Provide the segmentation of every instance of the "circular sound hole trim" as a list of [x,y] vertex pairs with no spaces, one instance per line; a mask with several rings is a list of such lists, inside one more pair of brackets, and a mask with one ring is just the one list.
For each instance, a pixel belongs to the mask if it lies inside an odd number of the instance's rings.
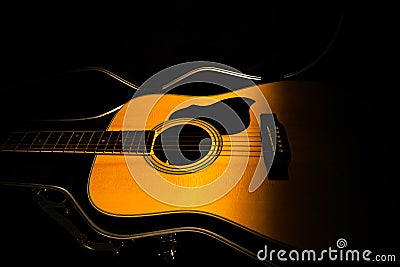
[[[155,134],[151,152],[145,156],[146,161],[154,168],[162,172],[170,174],[184,174],[196,172],[210,166],[218,157],[222,149],[222,138],[220,134],[214,126],[207,122],[196,118],[179,118],[166,121],[153,128]],[[201,155],[194,158],[184,160],[171,157],[171,153],[164,151],[172,148],[176,152],[183,157],[188,156],[188,152],[185,149],[185,144],[182,146],[179,145],[179,138],[189,139],[191,135],[184,135],[188,133],[193,134],[191,141],[196,143],[189,146],[190,150],[200,149],[197,153]],[[164,144],[165,140],[171,140],[169,134],[176,132],[183,135],[181,136],[175,136],[175,141],[174,145]],[[184,131],[184,127],[191,129],[189,132]],[[167,135],[167,138],[161,138],[163,133]],[[196,151],[192,151],[191,153],[193,156]],[[177,132],[177,129],[181,129],[182,131]],[[197,130],[197,134],[194,130]]]

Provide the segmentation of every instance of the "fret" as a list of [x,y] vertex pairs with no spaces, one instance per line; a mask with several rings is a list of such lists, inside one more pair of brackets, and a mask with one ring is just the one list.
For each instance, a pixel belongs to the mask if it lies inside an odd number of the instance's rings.
[[105,152],[115,152],[115,148],[118,137],[120,133],[120,131],[111,131],[110,134],[110,136],[107,143],[105,148]]
[[103,133],[102,131],[101,138],[100,136],[99,141],[96,148],[96,152],[105,152],[106,150],[107,145],[110,137],[111,136],[111,132],[109,131],[104,131]]
[[81,131],[73,131],[72,134],[66,147],[66,150],[70,151],[74,151],[74,152],[78,150],[78,145],[83,135],[83,132]]
[[16,151],[28,151],[30,148],[34,140],[35,140],[39,133],[37,132],[28,132],[24,134],[24,136],[19,143],[16,148]]
[[64,134],[64,136],[66,141],[67,139],[66,144],[63,151],[71,151],[67,149],[69,148],[68,147],[74,133],[75,132],[68,132],[68,135]]
[[119,153],[123,152],[122,141],[122,135],[123,137],[122,131],[118,131],[118,135],[113,149],[113,152]]
[[143,154],[150,153],[152,142],[153,144],[154,131],[144,131],[139,134],[141,135],[139,141],[137,151],[138,154]]
[[[139,154],[150,153],[152,143],[155,132],[153,131],[128,131],[123,133],[123,140],[119,140],[119,143],[117,144],[116,145],[118,149],[123,149],[123,152],[125,152],[133,154]],[[122,144],[123,141],[123,146]]]
[[65,150],[72,135],[72,132],[62,132],[62,133],[55,146],[54,147],[54,151],[65,151]]
[[145,145],[145,153],[150,153],[152,144],[153,144],[153,140],[155,135],[155,131],[146,131],[145,134],[147,135]]
[[2,134],[0,138],[0,151],[22,151],[51,152],[86,152],[107,154],[116,153],[123,154],[123,152],[134,154],[142,154],[149,153],[150,151],[154,136],[154,131],[64,131],[43,131],[39,132],[20,132],[10,133],[6,135]]
[[135,140],[137,133],[137,131],[128,131],[123,133],[123,152],[125,152],[129,153],[133,152],[133,151],[135,147]]
[[129,153],[139,154],[139,145],[141,137],[142,137],[141,132],[134,131],[134,136],[132,140],[129,148]]
[[18,145],[22,143],[22,141],[25,137],[27,134],[28,133],[23,133],[23,135],[17,144],[15,149],[16,151],[18,149]]
[[50,132],[39,132],[36,138],[33,142],[30,148],[30,149],[40,151],[42,150],[42,148],[50,136]]
[[76,150],[82,152],[86,152],[91,139],[94,133],[95,132],[89,131],[84,131],[77,145]]
[[140,133],[140,137],[139,142],[137,146],[137,153],[140,154],[150,153],[151,147],[153,141],[154,133],[155,135],[154,131],[144,131]]
[[1,150],[6,151],[14,151],[25,135],[25,133],[21,132],[16,132],[5,135],[0,139],[5,141],[3,143],[2,141]]
[[145,152],[145,132],[140,132],[139,134],[140,136],[139,141],[137,145],[137,151],[135,151],[139,154],[141,154]]
[[53,132],[55,131],[51,132],[50,133],[47,139],[44,143],[41,148],[41,151],[53,151],[61,136],[62,132]]
[[86,152],[96,152],[96,149],[100,140],[102,133],[102,131],[94,131],[92,135],[86,148]]

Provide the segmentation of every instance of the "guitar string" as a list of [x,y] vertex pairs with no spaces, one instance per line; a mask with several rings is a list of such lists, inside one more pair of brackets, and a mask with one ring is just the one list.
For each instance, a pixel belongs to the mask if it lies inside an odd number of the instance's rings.
[[[150,155],[148,153],[133,152],[121,151],[117,152],[113,151],[98,151],[94,152],[88,151],[79,151],[71,150],[73,151],[63,150],[26,150],[20,149],[22,150],[3,150],[3,152],[11,151],[16,153],[20,152],[33,153],[60,153],[83,154],[109,155],[140,156]],[[215,157],[224,156],[241,157],[239,156],[246,157],[246,156],[253,157],[264,157],[264,153],[276,153],[272,150],[233,150],[222,150],[219,154],[211,155],[206,155],[202,157]],[[181,150],[168,150],[169,152],[173,151],[182,152]],[[198,152],[200,151],[195,151]]]
[[[9,143],[0,145],[0,150],[6,149],[10,149],[14,147],[17,149],[19,148],[46,149],[50,149],[54,147],[58,147],[66,149],[77,149],[83,144],[76,143],[72,143],[42,144]],[[254,148],[263,147],[261,138],[260,136],[260,140],[244,141],[223,141],[223,143],[232,147],[245,147]],[[202,145],[197,142],[193,141],[188,141],[186,142],[179,142],[178,144],[175,142],[164,142],[159,145],[157,144],[152,147],[161,148],[166,148],[179,146],[180,147],[206,146],[207,145]],[[85,147],[92,148],[99,145],[106,147],[109,146],[113,146],[117,143],[100,143],[96,142],[89,145]],[[138,144],[120,144],[124,147],[131,149],[135,149],[142,144],[136,143]],[[142,146],[145,146],[144,142]]]
[[[12,149],[15,148],[15,150],[27,149],[52,150],[56,149],[71,150],[82,150],[83,147],[79,147],[79,144],[60,144],[42,145],[18,144],[10,144],[0,145],[0,150]],[[108,144],[97,144],[93,143],[93,145],[85,146],[86,150],[90,151],[97,147],[97,150],[101,151],[102,146],[107,151],[119,150],[123,150],[127,151],[136,149],[141,146],[146,146],[141,144],[127,145],[123,145],[119,148],[115,149],[108,148]],[[159,145],[157,144],[153,146],[153,150],[171,150],[170,147],[192,147],[196,146],[201,147],[205,147],[208,145],[203,145],[196,143],[190,144],[188,143],[184,144],[168,143],[164,143]],[[228,142],[222,142],[233,148],[245,147],[252,148],[258,148],[263,147],[262,141],[252,141],[256,144],[248,144],[249,142],[238,141],[234,142]],[[176,150],[190,151],[194,151],[195,149],[175,149]],[[197,151],[207,151],[210,149],[196,149]],[[223,149],[227,151],[233,149]]]
[[[58,153],[79,154],[94,154],[99,155],[118,156],[145,156],[149,154],[147,153],[137,153],[115,152],[100,152],[92,153],[94,152],[72,151],[30,151],[23,150],[19,151],[13,151],[16,153],[20,152],[35,153]],[[247,153],[254,153],[252,154],[225,154],[221,153],[217,155],[206,155],[201,158],[208,157],[223,157],[227,156],[234,157],[248,157],[263,158],[264,156],[262,153],[264,151],[247,151]],[[260,153],[259,155],[252,155],[255,153]],[[267,152],[271,152],[273,151],[269,151]]]
[[[106,150],[108,149],[103,150],[99,149],[95,150],[86,149],[86,150],[75,148],[74,149],[70,148],[36,148],[22,147],[18,148],[10,147],[1,147],[0,151],[25,151],[29,152],[30,151],[34,152],[36,151],[40,152],[55,151],[73,152],[98,153],[121,153],[119,152],[134,154],[139,154],[142,152],[137,152],[130,148],[121,149],[113,150],[114,149]],[[261,152],[270,152],[274,151],[269,149],[265,150],[251,150],[264,147],[260,145],[261,146],[241,146],[244,147],[250,148],[250,150],[236,149],[240,147],[237,146],[232,149],[223,149],[219,151],[226,152],[257,152],[255,151]],[[180,151],[181,152],[207,152],[211,149],[175,149],[167,148],[169,149],[156,148],[151,151],[157,151],[176,152]],[[138,147],[134,147],[135,150]]]
[[[230,139],[234,139],[249,138],[253,140],[240,141],[236,140],[225,140],[224,143],[229,145],[234,148],[241,147],[258,148],[262,148],[262,145],[255,145],[253,144],[249,145],[249,143],[262,143],[262,138],[259,134],[259,131],[248,131],[249,134],[244,136],[230,136]],[[183,136],[186,138],[191,138],[190,142],[181,138],[179,147],[193,146],[193,144],[200,145],[195,141],[191,139],[196,137],[200,138],[204,138],[204,136]],[[171,149],[163,149],[166,147],[176,147],[176,143],[171,145],[169,143],[163,142],[161,146],[157,144],[155,149],[153,146],[153,151],[171,151]],[[45,144],[39,144],[30,144],[29,148],[35,148],[39,150],[46,150]],[[0,147],[1,150],[11,149],[13,147],[19,144],[7,143]],[[210,150],[196,149],[189,150],[187,149],[175,149],[176,151],[197,152],[201,152],[208,151]],[[108,137],[108,141],[112,140],[113,148],[118,142],[118,138],[111,138],[113,131],[107,131],[112,133]],[[105,145],[105,150],[110,143],[100,143],[100,141],[102,136],[97,141],[92,144],[97,146],[99,145]],[[71,147],[67,147],[68,143],[59,143],[58,141],[57,146],[62,147],[66,150],[71,149]],[[224,149],[221,151],[228,151],[233,152],[237,151],[244,152],[254,152],[251,150],[248,151],[246,150]],[[81,141],[77,143],[72,142],[71,146],[77,151]],[[131,149],[133,145],[135,145],[135,149],[138,144],[134,144],[134,139],[132,139],[130,143],[129,149]],[[82,133],[80,141],[82,137],[85,131],[71,131],[72,133],[77,132]],[[35,139],[41,133],[39,132],[32,132],[36,135]],[[169,139],[168,137],[163,139],[165,142]],[[46,133],[52,133],[55,131],[49,131]],[[71,141],[71,137],[69,137],[67,141]],[[266,150],[262,150],[258,152],[266,152]],[[255,135],[251,135],[250,133],[256,133]],[[50,147],[52,151],[55,148]],[[103,133],[106,131],[98,131]],[[119,133],[122,131],[114,131]],[[89,145],[85,148],[90,148]],[[36,146],[41,145],[40,148]],[[259,129],[257,128],[251,128],[254,129]],[[56,132],[59,133],[63,132]]]

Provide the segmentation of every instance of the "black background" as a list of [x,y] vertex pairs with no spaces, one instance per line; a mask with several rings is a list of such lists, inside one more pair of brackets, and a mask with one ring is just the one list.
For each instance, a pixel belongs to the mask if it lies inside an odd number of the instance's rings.
[[[386,6],[351,6],[335,1],[320,4],[255,2],[221,4],[201,2],[175,4],[148,1],[143,3],[119,4],[84,4],[66,5],[11,4],[1,7],[0,29],[1,39],[1,80],[0,93],[2,117],[5,122],[24,112],[43,114],[43,109],[49,113],[69,107],[69,112],[86,114],[89,110],[98,109],[105,98],[116,102],[123,101],[127,94],[113,90],[99,91],[94,88],[69,88],[68,92],[56,87],[42,91],[29,86],[30,82],[36,82],[60,72],[77,68],[97,66],[107,69],[130,81],[139,85],[158,71],[179,63],[201,60],[223,63],[248,74],[262,76],[264,83],[292,79],[318,80],[337,85],[341,88],[359,96],[360,104],[372,107],[366,114],[373,113],[383,127],[376,129],[376,151],[382,155],[378,163],[382,169],[382,175],[366,179],[364,186],[372,193],[371,220],[376,221],[377,228],[375,233],[365,233],[376,235],[377,247],[398,248],[395,214],[399,211],[396,205],[398,175],[395,171],[397,151],[394,147],[396,134],[395,127],[398,120],[395,113],[397,102],[395,95],[398,87],[395,77],[398,62],[395,42],[397,30],[392,7]],[[9,260],[35,262],[67,262],[76,263],[83,257],[97,263],[113,261],[108,258],[101,258],[81,250],[71,238],[44,216],[37,214],[28,197],[21,196],[20,201],[3,194],[1,220],[4,225],[1,232],[1,257]],[[152,258],[145,253],[135,252],[129,263],[133,265],[141,260],[152,262]],[[214,262],[207,255],[212,249],[208,247],[198,252],[201,262]],[[225,257],[241,263],[242,258],[228,253]],[[77,99],[71,111],[71,99]]]

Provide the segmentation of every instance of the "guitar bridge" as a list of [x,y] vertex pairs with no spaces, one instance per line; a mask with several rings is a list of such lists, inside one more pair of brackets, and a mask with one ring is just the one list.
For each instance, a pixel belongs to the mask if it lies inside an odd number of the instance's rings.
[[[270,166],[268,174],[268,180],[285,180],[289,179],[288,171],[289,165],[291,158],[291,154],[287,135],[286,130],[283,125],[278,119],[276,113],[271,114],[261,114],[260,118],[261,120],[261,129],[262,145],[264,161],[266,166]],[[275,129],[271,129],[271,125],[269,122],[273,119],[275,125]]]

